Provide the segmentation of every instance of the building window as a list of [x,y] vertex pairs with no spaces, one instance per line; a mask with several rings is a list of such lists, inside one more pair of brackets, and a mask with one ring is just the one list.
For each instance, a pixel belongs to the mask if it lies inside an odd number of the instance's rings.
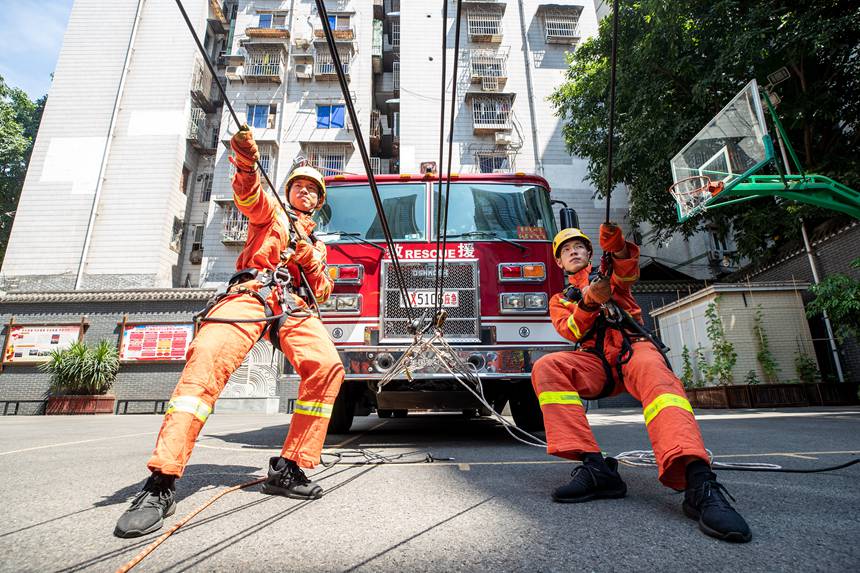
[[350,29],[350,15],[342,14],[338,14],[336,15],[329,15],[328,18],[329,25],[332,30],[346,30]]
[[399,138],[399,129],[400,125],[399,118],[399,112],[393,112],[393,127],[392,131],[394,138]]
[[506,129],[510,128],[511,99],[504,97],[475,97],[472,104],[473,116],[473,124],[474,128]]
[[247,122],[249,126],[256,128],[274,128],[275,124],[277,109],[277,104],[250,104],[247,109]]
[[187,194],[187,190],[188,180],[191,172],[187,167],[183,166],[181,175],[180,188],[181,192],[185,195]]
[[202,250],[203,246],[202,245],[205,226],[203,224],[193,225],[193,235],[192,250]]
[[476,158],[479,173],[509,173],[513,171],[511,157],[505,153],[497,153],[489,152],[487,153],[477,153]]
[[334,175],[343,173],[345,168],[347,157],[347,153],[351,146],[344,145],[306,144],[304,155],[308,164],[316,168],[322,172],[324,176]]
[[544,15],[544,23],[547,41],[551,42],[554,40],[573,40],[579,38],[579,31],[578,27],[579,13],[571,10],[569,11],[547,11]]
[[391,24],[391,43],[392,47],[400,47],[400,24],[399,19],[394,19]]
[[281,29],[285,28],[286,22],[286,14],[282,13],[260,13],[259,15],[258,28],[274,28]]
[[170,245],[170,249],[178,253],[181,249],[181,245],[183,226],[183,221],[177,217],[174,217],[173,222]]
[[499,36],[502,34],[502,10],[493,8],[474,8],[469,10],[467,15],[468,25],[468,32],[470,37]]
[[[336,71],[333,58],[330,52],[326,49],[318,49],[314,59],[315,75],[335,75]],[[351,52],[346,50],[342,51],[338,49],[338,53],[344,74],[349,74],[351,57]]]
[[272,144],[266,143],[258,143],[258,148],[260,156],[259,161],[263,171],[269,176],[271,177],[273,173],[273,166],[274,148]]
[[247,238],[248,228],[249,221],[246,216],[239,211],[233,204],[224,204],[224,213],[222,227],[222,243],[244,243]]
[[345,105],[317,105],[317,123],[316,127],[319,129],[342,128],[345,126]]
[[213,173],[204,173],[199,176],[200,185],[199,188],[200,189],[199,198],[199,202],[206,202],[210,201],[213,183]]

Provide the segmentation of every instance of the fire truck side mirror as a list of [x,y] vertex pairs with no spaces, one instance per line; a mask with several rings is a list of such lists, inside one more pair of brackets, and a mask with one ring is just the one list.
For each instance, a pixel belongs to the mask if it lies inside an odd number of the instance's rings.
[[572,228],[579,228],[578,216],[575,210],[565,206],[559,210],[559,217],[561,229]]

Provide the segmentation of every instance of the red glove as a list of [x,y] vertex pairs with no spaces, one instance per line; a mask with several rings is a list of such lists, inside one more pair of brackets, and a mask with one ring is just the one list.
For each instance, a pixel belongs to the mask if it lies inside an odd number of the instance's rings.
[[603,251],[613,253],[623,250],[626,244],[622,231],[616,224],[610,222],[601,224],[599,234],[599,243]]
[[242,125],[239,130],[231,139],[231,147],[235,153],[235,157],[230,159],[238,169],[245,171],[253,171],[256,166],[256,162],[259,158],[259,153],[257,145],[250,130],[247,125]]
[[293,261],[304,269],[311,269],[315,263],[315,248],[309,243],[303,240],[296,241],[295,249],[295,253],[293,256]]
[[582,301],[587,310],[596,310],[596,308],[605,303],[610,299],[611,293],[611,287],[609,279],[604,277],[595,279],[589,286],[583,289],[582,294]]

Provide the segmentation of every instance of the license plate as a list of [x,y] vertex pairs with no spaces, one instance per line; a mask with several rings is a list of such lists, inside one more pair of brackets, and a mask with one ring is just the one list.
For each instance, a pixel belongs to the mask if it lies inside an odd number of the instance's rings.
[[[436,292],[431,290],[412,290],[407,292],[412,307],[417,308],[434,308],[436,305]],[[454,308],[459,306],[459,291],[445,291],[442,296],[442,307],[447,308]],[[400,307],[407,307],[401,294],[400,303]]]

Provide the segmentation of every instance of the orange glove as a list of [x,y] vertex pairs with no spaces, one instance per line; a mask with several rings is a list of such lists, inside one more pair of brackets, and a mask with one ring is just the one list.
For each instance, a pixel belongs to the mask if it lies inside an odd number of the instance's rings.
[[599,243],[603,251],[613,253],[623,250],[626,244],[622,231],[616,224],[611,222],[601,224],[599,234]]
[[259,153],[257,145],[253,138],[252,132],[248,126],[245,124],[240,127],[238,132],[231,138],[231,147],[235,153],[235,157],[230,159],[238,169],[245,171],[253,171],[256,166],[256,162],[259,158]]
[[611,287],[609,279],[604,277],[593,280],[589,286],[583,289],[582,294],[582,301],[585,310],[595,310],[601,305],[605,303],[610,299],[611,293]]

